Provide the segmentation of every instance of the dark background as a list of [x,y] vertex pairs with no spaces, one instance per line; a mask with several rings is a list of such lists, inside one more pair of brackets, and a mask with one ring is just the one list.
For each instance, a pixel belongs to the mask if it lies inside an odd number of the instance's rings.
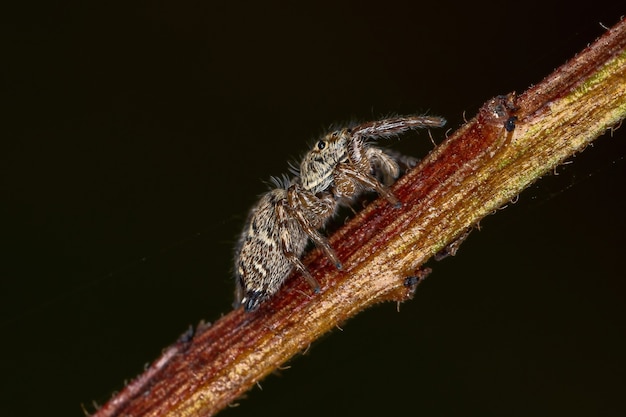
[[[126,2],[27,3],[2,13],[2,135],[0,159],[1,276],[0,285],[0,371],[2,416],[82,416],[81,404],[93,412],[92,401],[102,404],[190,326],[202,320],[214,321],[230,310],[233,291],[231,268],[232,248],[247,211],[271,175],[280,175],[329,124],[353,119],[366,120],[393,113],[428,112],[446,117],[454,130],[492,96],[527,89],[591,42],[623,14],[616,1],[595,1],[584,4],[439,2],[349,2],[246,5],[214,1]],[[290,369],[268,379],[222,416],[267,415],[426,415],[430,416],[623,415],[626,366],[624,239],[625,128],[602,137],[581,154],[522,193],[517,203],[483,220],[456,257],[431,265],[435,271],[398,314],[394,303],[382,304],[360,315],[312,346],[306,356],[292,359]],[[395,148],[417,157],[433,148],[425,134],[392,143]],[[439,142],[444,131],[432,131]]]

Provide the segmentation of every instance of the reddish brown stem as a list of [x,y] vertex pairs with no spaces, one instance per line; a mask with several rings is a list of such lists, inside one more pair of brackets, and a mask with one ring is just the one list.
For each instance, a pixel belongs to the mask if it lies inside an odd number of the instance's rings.
[[534,87],[519,96],[511,94],[493,99],[484,105],[477,115],[432,152],[413,170],[397,182],[393,191],[403,205],[400,209],[393,208],[384,200],[377,200],[329,239],[344,264],[344,270],[338,272],[318,250],[311,252],[304,261],[321,284],[320,294],[312,294],[306,282],[297,275],[272,299],[255,312],[232,311],[211,326],[199,325],[194,334],[185,334],[142,374],[96,412],[94,416],[207,416],[215,414],[318,337],[372,304],[387,300],[404,301],[410,299],[423,272],[419,269],[428,259],[461,236],[482,218],[511,199],[534,181],[623,119],[626,111],[626,21],[622,21],[596,42]]

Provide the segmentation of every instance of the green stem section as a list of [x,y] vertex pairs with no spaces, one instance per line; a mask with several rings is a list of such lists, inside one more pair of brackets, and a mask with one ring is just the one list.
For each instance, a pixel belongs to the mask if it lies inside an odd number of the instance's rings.
[[387,300],[404,301],[411,298],[420,277],[427,273],[419,269],[428,259],[460,238],[483,218],[512,199],[533,182],[585,147],[590,142],[619,123],[626,116],[626,21],[622,20],[597,41],[540,83],[519,96],[512,94],[492,99],[482,107],[477,115],[432,152],[414,169],[396,183],[392,191],[403,204],[402,209],[393,208],[383,200],[375,201],[331,237],[330,241],[344,264],[344,270],[338,272],[318,250],[313,251],[303,260],[322,285],[320,294],[313,294],[300,275],[290,279],[279,293],[254,313],[244,313],[241,309],[231,312],[212,325],[201,325],[192,333],[185,334],[142,374],[95,413],[96,417],[115,416],[209,416],[216,413],[322,335],[374,303]]

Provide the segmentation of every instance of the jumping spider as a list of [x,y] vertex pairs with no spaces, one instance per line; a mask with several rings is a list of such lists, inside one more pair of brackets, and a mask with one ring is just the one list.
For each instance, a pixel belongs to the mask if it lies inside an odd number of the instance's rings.
[[236,288],[236,306],[243,305],[246,311],[253,311],[265,300],[275,294],[295,268],[301,273],[315,292],[319,292],[319,283],[311,274],[301,260],[309,239],[322,250],[338,269],[342,268],[341,262],[327,240],[319,231],[335,214],[339,206],[355,200],[363,191],[374,190],[391,204],[399,208],[400,203],[388,188],[400,175],[399,156],[371,145],[373,140],[392,137],[413,129],[444,126],[444,118],[429,116],[408,116],[383,119],[333,131],[315,143],[313,147],[304,157],[294,178],[274,179],[275,188],[264,194],[251,210],[236,249],[235,262]]

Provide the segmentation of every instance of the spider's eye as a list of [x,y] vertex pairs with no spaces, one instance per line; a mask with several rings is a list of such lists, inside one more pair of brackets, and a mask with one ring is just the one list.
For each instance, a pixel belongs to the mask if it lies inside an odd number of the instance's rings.
[[317,144],[317,148],[320,150],[322,150],[326,147],[326,143],[323,141],[319,141]]

